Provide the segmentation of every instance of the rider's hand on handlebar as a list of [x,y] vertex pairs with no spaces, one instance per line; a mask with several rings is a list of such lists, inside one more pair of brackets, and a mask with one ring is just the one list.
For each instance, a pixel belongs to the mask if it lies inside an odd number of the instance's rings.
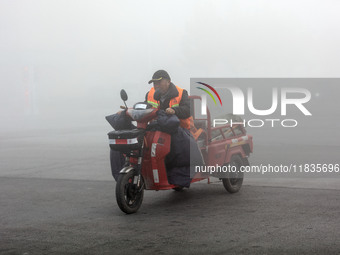
[[122,108],[123,110],[117,112],[116,114],[120,115],[121,113],[127,111],[128,108],[124,106],[120,106],[121,110]]
[[167,108],[166,111],[166,113],[171,115],[175,114],[175,110],[171,108]]

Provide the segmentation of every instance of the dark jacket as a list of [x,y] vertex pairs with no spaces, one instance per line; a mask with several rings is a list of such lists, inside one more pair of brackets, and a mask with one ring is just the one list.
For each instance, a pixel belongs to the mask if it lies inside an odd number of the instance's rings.
[[[172,109],[176,110],[175,111],[176,116],[180,119],[185,119],[190,117],[190,102],[188,96],[188,92],[185,90],[183,90],[182,98],[180,102],[178,107],[173,107]],[[180,94],[179,93],[176,87],[172,82],[169,87],[168,91],[166,95],[166,99],[162,102],[160,102],[160,109],[165,111],[168,107],[169,109],[169,104],[171,99],[176,97]],[[148,96],[149,92],[148,92],[145,97],[145,101],[147,101]]]

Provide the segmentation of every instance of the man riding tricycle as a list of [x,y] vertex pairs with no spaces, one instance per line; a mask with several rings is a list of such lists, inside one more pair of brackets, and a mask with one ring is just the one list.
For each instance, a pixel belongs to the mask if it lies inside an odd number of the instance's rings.
[[[114,176],[117,181],[116,188],[116,197],[117,203],[121,210],[127,214],[134,213],[140,208],[143,198],[144,190],[166,190],[173,189],[180,192],[184,187],[189,187],[191,183],[206,179],[210,182],[211,172],[206,171],[207,166],[232,166],[233,171],[217,175],[213,173],[212,175],[220,179],[228,192],[233,193],[240,191],[243,180],[243,174],[240,170],[241,165],[249,165],[248,158],[253,149],[252,136],[248,135],[242,126],[231,126],[227,124],[212,128],[209,110],[205,119],[196,119],[194,112],[194,103],[201,98],[196,96],[189,97],[189,118],[179,119],[176,113],[176,106],[161,109],[162,100],[167,100],[162,91],[158,89],[147,93],[146,101],[135,104],[132,109],[126,106],[127,95],[125,91],[121,90],[121,97],[125,104],[124,112],[106,117],[115,130],[108,133],[111,152],[111,166]],[[117,173],[117,164],[120,160],[122,165],[121,170]],[[132,125],[131,121],[135,121],[137,126]],[[157,82],[158,77],[154,77]]]

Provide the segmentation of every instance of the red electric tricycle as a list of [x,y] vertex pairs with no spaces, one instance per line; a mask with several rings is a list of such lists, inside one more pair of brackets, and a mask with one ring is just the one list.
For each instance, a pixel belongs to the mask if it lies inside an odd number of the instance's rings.
[[[144,190],[166,190],[173,189],[176,191],[182,191],[183,187],[168,183],[167,170],[165,164],[165,158],[170,151],[171,135],[160,131],[147,131],[147,127],[149,122],[157,117],[157,113],[158,109],[150,107],[146,102],[135,104],[133,108],[127,108],[126,104],[127,96],[126,92],[122,89],[121,97],[124,102],[126,115],[138,124],[136,129],[112,131],[108,133],[110,146],[111,150],[120,151],[125,157],[125,165],[121,170],[116,185],[116,197],[117,203],[121,210],[127,214],[134,213],[139,209],[142,203],[143,199]],[[206,118],[195,118],[195,101],[200,100],[199,96],[191,96],[193,124],[191,130],[201,151],[206,166],[215,165],[224,166],[229,165],[236,167],[237,171],[229,174],[224,178],[217,176],[222,182],[227,191],[231,193],[238,192],[242,186],[243,178],[243,172],[239,170],[242,165],[249,165],[248,158],[253,149],[252,136],[247,134],[243,126],[239,126],[221,125],[217,127],[211,127],[210,113],[208,108]],[[208,173],[196,172],[192,179],[191,183],[207,179],[209,184],[211,175]],[[160,95],[156,91],[155,100],[159,99]]]

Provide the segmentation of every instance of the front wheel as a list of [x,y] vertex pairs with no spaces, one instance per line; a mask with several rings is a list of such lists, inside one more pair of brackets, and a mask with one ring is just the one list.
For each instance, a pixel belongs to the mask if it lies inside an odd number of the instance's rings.
[[231,193],[235,193],[239,191],[241,189],[243,181],[244,175],[244,173],[240,171],[241,166],[244,164],[242,158],[238,155],[233,155],[231,158],[230,163],[231,167],[235,166],[236,172],[230,172],[228,178],[222,178],[222,181],[224,186],[227,191]]
[[118,179],[116,186],[116,197],[117,203],[120,209],[124,212],[128,214],[134,213],[137,212],[141,205],[143,200],[144,190],[144,182],[142,176],[141,178],[139,187],[136,186],[138,185],[133,184],[134,175],[134,171],[130,171],[127,173],[120,173]]

